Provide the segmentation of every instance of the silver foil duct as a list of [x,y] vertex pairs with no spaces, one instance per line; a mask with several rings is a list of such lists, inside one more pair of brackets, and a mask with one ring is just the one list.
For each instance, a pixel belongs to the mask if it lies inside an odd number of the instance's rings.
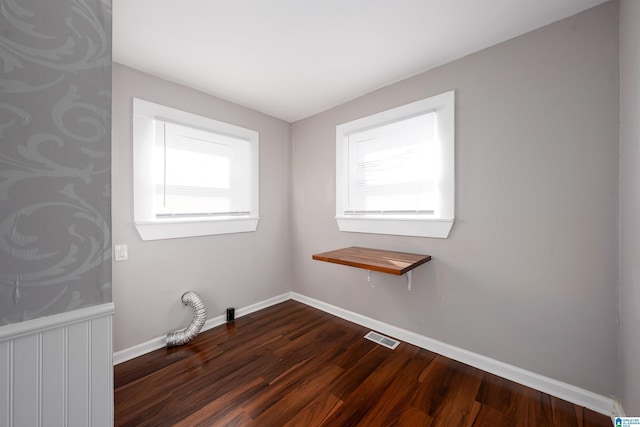
[[188,291],[182,295],[182,301],[185,306],[189,305],[192,308],[194,316],[192,322],[183,330],[170,333],[166,335],[166,347],[178,346],[187,343],[196,337],[205,323],[207,316],[207,312],[204,303],[198,294],[192,291]]

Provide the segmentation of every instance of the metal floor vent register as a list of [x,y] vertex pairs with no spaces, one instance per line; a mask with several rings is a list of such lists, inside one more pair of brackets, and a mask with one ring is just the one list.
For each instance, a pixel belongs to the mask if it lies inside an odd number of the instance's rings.
[[371,331],[364,337],[367,339],[377,343],[393,350],[398,346],[400,342],[391,338],[382,335],[372,331]]

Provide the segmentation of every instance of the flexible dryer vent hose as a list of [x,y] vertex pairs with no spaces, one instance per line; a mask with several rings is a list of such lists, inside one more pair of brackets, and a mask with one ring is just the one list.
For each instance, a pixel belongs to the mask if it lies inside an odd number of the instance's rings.
[[166,335],[166,347],[178,346],[187,343],[196,337],[205,323],[207,316],[207,312],[204,303],[198,294],[192,291],[188,291],[182,295],[182,301],[185,306],[189,305],[192,308],[194,316],[192,322],[183,330],[170,333]]

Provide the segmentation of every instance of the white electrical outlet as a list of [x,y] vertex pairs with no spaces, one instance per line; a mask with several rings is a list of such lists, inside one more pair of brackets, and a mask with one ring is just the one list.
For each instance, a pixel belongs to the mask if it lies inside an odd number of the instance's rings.
[[114,247],[115,257],[115,261],[124,261],[128,260],[128,247],[125,243],[120,245],[115,245]]

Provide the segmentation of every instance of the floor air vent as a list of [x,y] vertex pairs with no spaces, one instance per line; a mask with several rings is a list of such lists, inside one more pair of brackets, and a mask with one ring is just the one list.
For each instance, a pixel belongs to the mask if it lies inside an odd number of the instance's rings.
[[396,340],[387,337],[379,334],[375,332],[371,331],[364,337],[367,339],[377,343],[393,350],[398,346],[400,342]]

